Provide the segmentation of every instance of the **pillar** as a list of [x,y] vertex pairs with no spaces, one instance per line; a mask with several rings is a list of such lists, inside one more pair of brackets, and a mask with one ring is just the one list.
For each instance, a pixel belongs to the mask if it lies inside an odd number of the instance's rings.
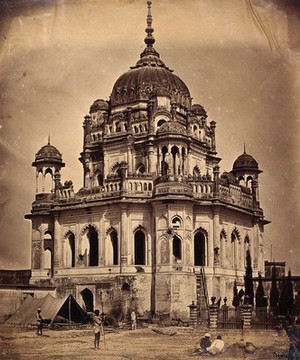
[[127,212],[127,204],[123,204],[119,207],[121,207],[121,223],[120,242],[120,259],[121,273],[123,269],[123,267],[127,265],[128,255],[128,246],[127,241],[128,241]]
[[253,309],[252,305],[249,305],[248,302],[247,296],[245,296],[245,300],[243,305],[241,306],[242,314],[243,326],[243,330],[247,330],[251,328],[252,313],[252,309]]
[[217,327],[218,323],[218,307],[215,303],[215,297],[212,297],[211,299],[212,303],[209,307],[209,328],[212,330],[210,331],[216,332]]
[[54,251],[53,258],[53,267],[56,268],[61,268],[62,266],[62,243],[60,240],[60,229],[59,216],[60,215],[56,214],[54,216],[54,235],[53,233],[54,239],[54,244],[53,253]]
[[191,302],[193,303],[188,306],[189,308],[189,315],[192,326],[195,327],[197,324],[197,305],[195,305],[194,301]]

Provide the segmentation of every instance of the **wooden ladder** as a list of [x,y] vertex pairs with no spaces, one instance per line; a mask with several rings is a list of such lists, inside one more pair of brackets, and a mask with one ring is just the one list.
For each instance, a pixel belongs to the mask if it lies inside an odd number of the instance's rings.
[[204,319],[205,320],[208,320],[208,308],[209,304],[207,286],[205,274],[205,270],[202,266],[199,273],[196,273],[196,277],[197,297],[197,304],[198,308],[197,313],[198,323],[202,323]]

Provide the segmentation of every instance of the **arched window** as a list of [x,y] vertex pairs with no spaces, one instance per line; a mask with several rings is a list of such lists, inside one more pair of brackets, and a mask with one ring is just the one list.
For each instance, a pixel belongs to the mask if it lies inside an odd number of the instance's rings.
[[235,229],[231,234],[231,250],[232,268],[235,269],[238,267],[239,259],[238,247],[239,241],[239,235],[237,231]]
[[173,256],[175,257],[175,261],[183,259],[182,258],[181,241],[181,239],[179,237],[175,236],[174,235],[173,242]]
[[248,176],[246,182],[246,186],[251,189],[252,188],[252,184],[253,180],[252,176]]
[[93,226],[89,225],[83,234],[82,245],[82,255],[86,258],[86,262],[88,266],[98,266],[98,257],[99,247],[98,238],[98,234],[96,230]]
[[205,244],[206,240],[205,235],[200,231],[196,233],[194,237],[194,262],[195,266],[205,266],[206,264],[206,248]]
[[117,132],[121,132],[121,123],[120,122],[116,122],[115,125],[115,131]]
[[181,173],[184,174],[185,168],[185,164],[186,152],[185,148],[182,148],[182,155],[181,153],[182,157],[182,164]]
[[137,265],[145,265],[146,263],[146,259],[145,252],[146,248],[145,239],[145,234],[143,231],[139,230],[135,232],[134,239],[134,264]]
[[75,237],[73,233],[70,233],[67,238],[66,241],[66,266],[67,268],[71,267],[75,267]]
[[98,186],[103,186],[103,174],[101,173],[97,175]]
[[52,254],[50,249],[48,248],[46,248],[44,252],[44,269],[51,269],[52,267]]
[[193,169],[193,175],[195,178],[199,178],[201,176],[199,167],[197,166],[196,165]]
[[89,289],[85,288],[81,293],[81,295],[83,302],[83,309],[87,312],[93,312],[94,310],[94,298],[93,294]]
[[157,129],[163,125],[166,121],[167,120],[161,119],[157,122]]
[[179,150],[177,146],[173,146],[171,150],[172,158],[173,162],[173,166],[172,171],[173,169],[173,174],[175,175],[179,174],[180,176],[179,159]]
[[244,180],[244,178],[245,177],[241,176],[238,178],[239,184],[239,185],[246,186],[246,184]]
[[166,155],[168,151],[167,147],[165,145],[162,149],[162,155],[161,168],[161,172],[163,176],[168,174],[169,167],[166,160]]
[[144,174],[146,170],[145,171],[145,167],[144,164],[139,164],[136,171],[138,174]]
[[112,264],[114,265],[118,265],[118,236],[116,231],[114,229],[110,234],[111,247],[112,251]]
[[177,216],[173,218],[172,221],[172,227],[175,229],[179,228],[181,225],[181,221],[179,217]]
[[53,186],[52,179],[52,170],[49,168],[47,168],[45,172],[44,181],[44,192],[47,193],[51,193],[52,191]]

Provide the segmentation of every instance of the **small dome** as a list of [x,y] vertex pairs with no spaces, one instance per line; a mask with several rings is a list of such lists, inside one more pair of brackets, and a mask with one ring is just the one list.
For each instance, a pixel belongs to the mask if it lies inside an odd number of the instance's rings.
[[58,163],[61,165],[59,166],[64,166],[64,164],[62,161],[62,155],[57,148],[50,144],[50,140],[49,140],[47,145],[43,146],[36,154],[35,157],[35,161],[33,164],[34,166],[43,162]]
[[191,110],[194,114],[201,116],[203,116],[207,117],[207,115],[206,111],[202,105],[198,104],[193,104]]
[[158,134],[162,134],[171,133],[175,134],[186,135],[186,129],[183,125],[176,121],[168,121],[161,125],[157,131]]
[[92,105],[91,105],[90,109],[90,113],[95,112],[99,110],[108,110],[109,106],[107,101],[101,99],[97,99],[97,101],[96,99]]
[[257,162],[251,155],[244,153],[238,157],[235,161],[233,165],[233,170],[242,170],[259,171],[258,163]]

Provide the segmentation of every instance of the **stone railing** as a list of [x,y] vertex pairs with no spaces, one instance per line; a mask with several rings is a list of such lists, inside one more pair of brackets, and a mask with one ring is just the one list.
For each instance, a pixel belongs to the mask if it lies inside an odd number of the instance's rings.
[[229,186],[219,185],[219,195],[220,199],[226,202],[244,207],[248,208],[252,208],[253,206],[253,199],[252,195],[246,192],[244,192],[240,186],[230,184]]
[[193,194],[195,198],[201,198],[206,199],[213,198],[214,194],[214,182],[210,180],[193,180],[188,182],[192,185],[193,190]]
[[[253,209],[253,197],[249,190],[238,185],[232,184],[225,185],[219,184],[217,193],[214,191],[215,187],[214,181],[210,179],[191,179],[187,180],[185,176],[179,176],[167,175],[158,177],[153,181],[151,174],[130,174],[122,184],[120,177],[111,177],[105,181],[104,186],[99,186],[91,188],[83,188],[75,194],[69,189],[63,189],[59,193],[59,202],[68,203],[80,202],[84,198],[87,200],[95,200],[105,198],[132,197],[135,198],[151,198],[154,194],[155,196],[168,195],[183,195],[197,199],[210,200],[214,199],[248,209]],[[37,194],[36,198],[37,202],[51,201],[51,199],[38,199],[40,195],[42,198],[46,194]],[[53,199],[53,194],[48,194]]]

